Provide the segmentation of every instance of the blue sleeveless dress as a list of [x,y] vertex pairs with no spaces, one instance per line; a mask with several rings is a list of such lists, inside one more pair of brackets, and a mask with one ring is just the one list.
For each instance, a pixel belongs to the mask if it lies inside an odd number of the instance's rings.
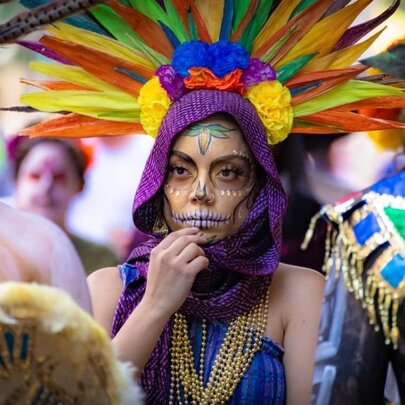
[[[285,374],[282,362],[282,358],[284,351],[282,347],[268,338],[264,336],[260,350],[256,353],[250,365],[237,386],[233,394],[226,404],[233,405],[280,405],[285,404],[286,393]],[[207,331],[204,364],[204,384],[206,385],[216,356],[220,349],[229,325],[215,321],[216,322],[207,322]],[[187,317],[189,336],[193,349],[195,366],[198,371],[199,363],[202,335],[202,320],[195,317]],[[138,271],[133,265],[125,264],[119,267],[122,279],[125,287],[138,277]],[[167,395],[169,395],[170,382],[169,382]]]

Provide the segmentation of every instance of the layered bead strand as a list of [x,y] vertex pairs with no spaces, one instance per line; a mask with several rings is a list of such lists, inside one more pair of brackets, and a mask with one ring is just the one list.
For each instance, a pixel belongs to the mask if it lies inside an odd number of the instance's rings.
[[204,362],[207,334],[206,320],[202,320],[202,337],[199,367],[198,372],[194,365],[194,358],[192,346],[189,336],[186,317],[179,313],[175,314],[172,332],[171,345],[171,371],[170,404],[195,404],[208,405],[223,404],[230,398],[249,366],[255,354],[260,348],[266,324],[269,290],[258,303],[248,312],[234,319],[230,323],[220,349],[214,361],[206,386],[204,386]]

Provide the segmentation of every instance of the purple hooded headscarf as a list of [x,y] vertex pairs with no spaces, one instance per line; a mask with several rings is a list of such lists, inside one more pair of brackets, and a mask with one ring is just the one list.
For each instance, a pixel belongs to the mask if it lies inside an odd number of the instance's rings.
[[[150,252],[163,238],[154,233],[153,228],[157,217],[161,212],[162,195],[161,190],[165,180],[171,145],[175,136],[191,124],[204,119],[216,113],[223,112],[232,116],[241,129],[245,139],[258,163],[265,173],[265,182],[257,197],[245,222],[236,233],[210,246],[203,247],[209,262],[209,267],[198,275],[187,299],[180,309],[181,313],[211,320],[228,321],[252,308],[269,286],[271,275],[279,264],[281,245],[281,220],[286,204],[286,199],[267,140],[266,131],[254,108],[246,99],[235,93],[212,90],[201,90],[190,92],[172,105],[164,118],[155,143],[145,167],[135,198],[133,210],[133,219],[138,229],[150,235],[150,240],[134,249],[127,261],[140,271],[135,280],[127,286],[120,298],[116,312],[112,332],[113,337],[118,331],[142,298],[145,290]],[[144,369],[141,380],[149,402],[156,404],[164,403],[167,392],[170,332],[171,326],[169,322]]]

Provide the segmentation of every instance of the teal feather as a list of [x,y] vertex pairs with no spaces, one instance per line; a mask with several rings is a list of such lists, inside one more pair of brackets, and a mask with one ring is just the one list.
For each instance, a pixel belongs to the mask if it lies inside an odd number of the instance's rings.
[[255,34],[256,30],[256,24],[258,23],[253,18],[246,28],[239,41],[245,48],[250,54],[252,48],[253,42],[256,36]]
[[283,66],[276,71],[277,75],[277,80],[281,82],[281,83],[285,83],[287,80],[293,76],[304,66],[312,59],[318,54],[315,52],[298,58],[291,62]]
[[158,22],[162,28],[165,34],[174,48],[176,49],[180,44],[180,42],[171,29],[166,25],[160,21],[158,21]]
[[188,10],[187,14],[188,20],[189,29],[190,33],[190,39],[193,40],[199,40],[198,32],[195,24],[193,16],[191,10]]
[[230,40],[232,32],[232,28],[233,12],[234,11],[233,6],[233,0],[225,0],[224,3],[224,10],[223,14],[224,16],[222,20],[220,33],[219,40],[223,40],[227,41]]
[[144,83],[143,84],[147,82],[147,79],[146,79],[139,75],[129,70],[122,68],[117,67],[113,69],[116,71],[125,74],[140,83]]

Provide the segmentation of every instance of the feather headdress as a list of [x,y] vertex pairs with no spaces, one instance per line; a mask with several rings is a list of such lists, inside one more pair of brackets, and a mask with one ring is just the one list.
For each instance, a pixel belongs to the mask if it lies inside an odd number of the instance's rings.
[[[155,135],[170,105],[194,89],[216,89],[239,93],[253,104],[267,130],[269,143],[273,144],[282,140],[291,132],[320,134],[396,128],[404,128],[405,124],[388,119],[374,118],[358,112],[365,106],[386,109],[405,107],[404,90],[377,81],[382,77],[355,78],[368,67],[361,64],[352,65],[379,35],[381,30],[366,40],[365,35],[378,26],[396,10],[401,0],[395,0],[387,10],[372,20],[350,27],[353,21],[372,0],[358,0],[351,3],[347,0],[162,0],[112,0],[105,4],[97,5],[84,14],[68,18],[47,28],[49,32],[37,42],[23,41],[19,43],[60,63],[32,62],[31,69],[57,80],[26,80],[22,82],[38,87],[43,91],[21,95],[21,102],[35,110],[64,113],[61,117],[45,121],[21,132],[30,136],[82,137],[126,134],[144,132]],[[43,0],[23,0],[23,4],[32,8],[41,4]]]

